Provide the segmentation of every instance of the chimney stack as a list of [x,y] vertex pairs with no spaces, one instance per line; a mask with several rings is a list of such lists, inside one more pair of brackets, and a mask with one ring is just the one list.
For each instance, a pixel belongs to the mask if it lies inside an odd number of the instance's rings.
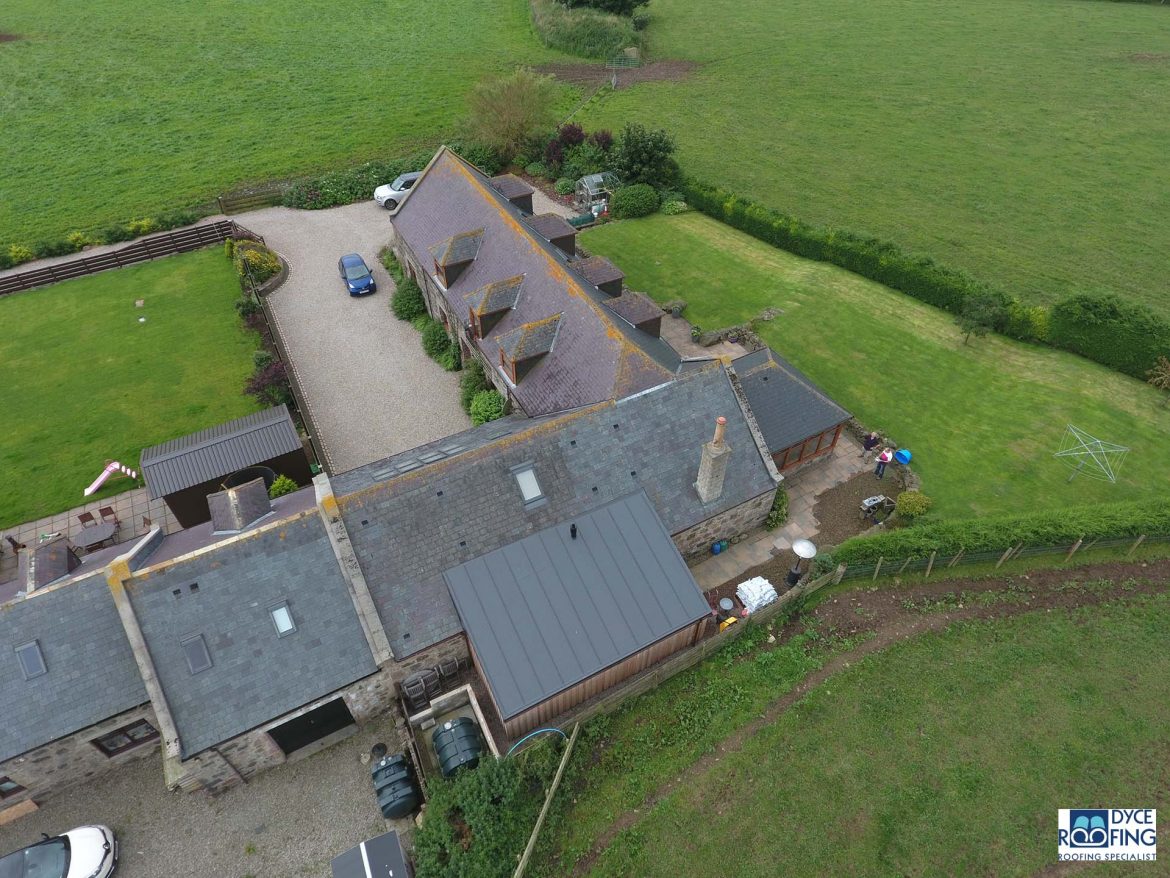
[[271,504],[264,478],[258,478],[245,483],[208,496],[208,504],[211,515],[212,529],[214,533],[233,533],[242,531],[271,512]]
[[705,504],[718,499],[721,494],[731,448],[725,442],[726,417],[718,417],[716,423],[715,433],[712,440],[702,446],[701,460],[697,479],[695,486],[701,500]]

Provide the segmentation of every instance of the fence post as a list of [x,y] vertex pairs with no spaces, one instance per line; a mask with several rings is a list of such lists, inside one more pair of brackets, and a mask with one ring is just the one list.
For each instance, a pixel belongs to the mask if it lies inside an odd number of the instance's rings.
[[1127,558],[1130,557],[1133,553],[1141,544],[1146,538],[1145,534],[1139,536],[1135,542],[1131,546],[1126,555]]
[[884,559],[880,555],[871,580],[872,581],[876,581]]
[[910,562],[914,556],[907,556],[904,562],[898,571],[898,576],[903,572]]
[[226,210],[224,208],[222,197],[221,195],[217,195],[217,198],[216,198],[221,214],[226,214]]
[[928,579],[932,570],[935,559],[937,553],[937,549],[932,551],[931,555],[929,559],[927,568],[924,575],[924,579]]
[[1009,561],[1019,557],[1024,547],[1024,543],[1022,540],[1015,548],[1012,555],[1009,557]]
[[959,551],[951,560],[947,565],[947,568],[951,568],[958,562],[965,552],[965,547],[961,546]]
[[543,805],[520,861],[514,873],[513,878],[521,878],[531,857],[541,830],[550,808],[553,799],[558,789],[578,736],[580,726],[578,722],[574,727],[564,754],[547,794]]
[[994,569],[999,569],[1003,563],[1007,560],[1008,556],[1014,551],[1014,546],[1010,546],[1001,556],[999,560],[996,564]]
[[847,568],[847,564],[839,564],[836,570],[832,582],[834,584],[838,584],[840,583]]
[[1072,546],[1066,555],[1064,560],[1067,561],[1071,558],[1080,547],[1084,539],[1083,534]]

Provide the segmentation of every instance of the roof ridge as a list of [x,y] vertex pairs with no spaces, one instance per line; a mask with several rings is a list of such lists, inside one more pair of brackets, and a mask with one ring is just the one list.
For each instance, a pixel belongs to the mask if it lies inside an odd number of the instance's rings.
[[[291,422],[291,416],[287,412],[287,407],[283,405],[250,413],[215,426],[207,427],[193,433],[171,439],[146,449],[140,459],[140,464],[155,463],[228,441],[284,421],[286,416]],[[197,436],[207,432],[209,435],[192,443],[164,452],[159,452],[149,458],[144,453],[154,448],[162,448],[184,439]],[[237,422],[241,423],[241,428],[221,433],[213,433]],[[242,422],[259,417],[255,423],[243,427]],[[284,413],[279,412],[283,407]]]

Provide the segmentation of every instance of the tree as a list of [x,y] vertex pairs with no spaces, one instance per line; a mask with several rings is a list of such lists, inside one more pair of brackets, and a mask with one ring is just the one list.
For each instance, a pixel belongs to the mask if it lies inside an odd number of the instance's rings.
[[967,298],[955,321],[964,336],[964,344],[968,344],[970,336],[983,337],[1003,321],[1005,314],[1003,303],[996,297],[987,293],[976,293]]
[[679,174],[679,168],[673,157],[675,142],[665,130],[649,130],[636,122],[626,126],[613,150],[611,161],[613,169],[619,177],[623,185],[628,186],[639,183],[645,183],[658,188],[668,188],[676,182]]
[[470,98],[470,123],[473,135],[482,142],[498,151],[504,160],[510,160],[526,142],[552,128],[555,123],[554,106],[557,99],[557,87],[552,77],[538,74],[529,68],[518,68],[511,74],[482,82],[473,89]]
[[1164,400],[1164,404],[1170,405],[1170,359],[1163,355],[1157,357],[1156,365],[1148,373],[1148,383],[1160,390],[1168,392]]

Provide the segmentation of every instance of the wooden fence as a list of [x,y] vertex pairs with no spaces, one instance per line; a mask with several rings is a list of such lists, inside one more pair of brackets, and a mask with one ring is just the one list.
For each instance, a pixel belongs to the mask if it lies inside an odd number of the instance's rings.
[[113,269],[129,266],[161,257],[194,250],[219,243],[228,238],[257,240],[263,243],[263,238],[229,220],[222,220],[213,223],[191,226],[142,238],[116,250],[93,256],[80,256],[75,259],[28,271],[0,277],[0,295],[32,289]]
[[228,214],[240,213],[265,207],[274,206],[281,204],[290,184],[284,182],[280,182],[237,192],[221,194],[215,199],[221,213]]

